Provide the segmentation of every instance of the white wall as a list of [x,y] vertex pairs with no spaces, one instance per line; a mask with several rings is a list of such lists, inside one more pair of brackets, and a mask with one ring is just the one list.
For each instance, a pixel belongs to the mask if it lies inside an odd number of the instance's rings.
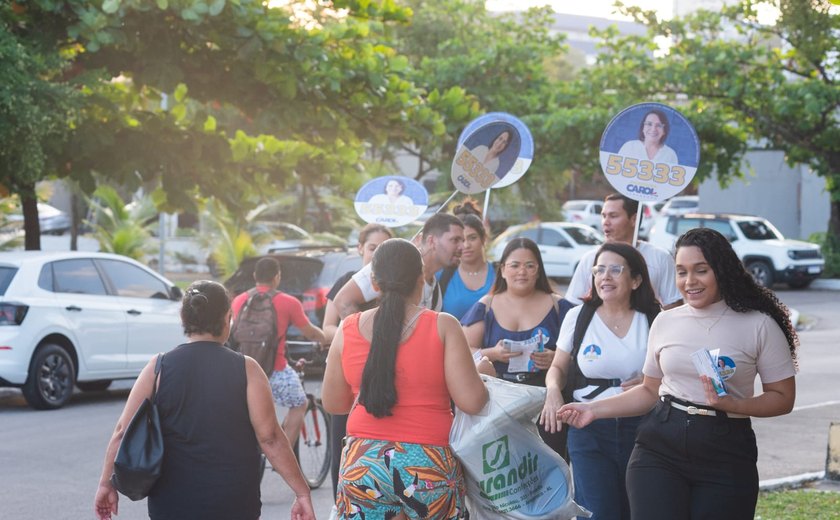
[[830,204],[824,178],[816,176],[807,166],[801,165],[792,168],[785,164],[783,151],[751,151],[746,156],[747,171],[753,171],[744,178],[734,181],[725,189],[721,189],[714,175],[702,183],[697,191],[700,197],[700,212],[726,212],[757,215],[767,218],[788,238],[807,239],[811,233],[826,231],[830,213]]

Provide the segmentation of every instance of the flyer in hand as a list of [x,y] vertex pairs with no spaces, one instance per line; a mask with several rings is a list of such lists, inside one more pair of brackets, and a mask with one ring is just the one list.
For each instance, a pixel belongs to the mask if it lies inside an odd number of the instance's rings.
[[701,349],[691,353],[691,358],[699,374],[709,377],[718,396],[724,396],[728,395],[723,381],[718,370],[718,365],[717,360],[719,348],[711,352],[705,349]]
[[519,341],[504,339],[502,343],[505,349],[511,352],[519,352],[521,355],[510,358],[508,364],[508,373],[529,372],[536,372],[539,370],[531,359],[531,354],[536,351],[543,352],[545,343],[550,339],[540,331],[538,334],[528,339]]

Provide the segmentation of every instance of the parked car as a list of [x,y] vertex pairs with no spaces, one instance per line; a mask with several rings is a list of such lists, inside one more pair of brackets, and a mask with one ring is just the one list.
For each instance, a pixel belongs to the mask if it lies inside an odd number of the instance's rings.
[[63,406],[72,394],[74,384],[82,391],[104,390],[116,379],[136,378],[153,354],[170,349],[185,341],[179,315],[181,290],[166,279],[134,260],[118,255],[99,253],[25,251],[0,253],[0,386],[20,387],[28,404],[37,409],[54,409]]
[[564,218],[567,222],[587,225],[597,230],[601,230],[601,214],[603,207],[603,201],[595,200],[569,200],[563,204],[562,209]]
[[642,208],[642,219],[638,237],[646,241],[656,219],[659,215],[661,210],[665,203],[663,200],[659,202],[641,202]]
[[677,238],[690,228],[707,227],[717,230],[730,240],[735,251],[758,283],[765,287],[771,287],[775,282],[786,283],[793,288],[804,288],[821,275],[824,268],[824,260],[818,245],[796,240],[787,239],[766,219],[756,216],[732,214],[711,214],[689,213],[691,214],[664,216],[659,218],[651,232],[650,243],[671,251]]
[[604,241],[603,235],[599,232],[586,225],[564,222],[546,222],[520,225],[510,227],[497,237],[491,245],[489,255],[490,259],[496,261],[501,258],[504,249],[509,241],[515,238],[529,238],[538,244],[548,277],[571,277],[581,258],[586,252],[601,245]]
[[[60,235],[69,230],[71,226],[70,218],[68,214],[46,203],[37,203],[40,230],[42,234]],[[14,213],[7,216],[7,220],[11,222],[19,222],[22,227],[24,218],[22,213]]]
[[660,215],[677,215],[697,212],[699,207],[699,197],[695,195],[689,195],[685,196],[676,196],[669,198],[660,211]]
[[[273,257],[280,263],[281,271],[280,290],[297,298],[301,301],[307,316],[314,325],[321,327],[327,301],[327,295],[337,279],[349,271],[356,271],[362,267],[361,255],[349,252],[343,248],[317,246],[247,258],[243,260],[236,272],[223,283],[234,296],[255,287],[253,275],[257,260],[266,257]],[[291,326],[286,333],[288,355],[293,358],[305,357],[311,360],[311,351],[308,347],[295,343],[307,341],[296,327]]]

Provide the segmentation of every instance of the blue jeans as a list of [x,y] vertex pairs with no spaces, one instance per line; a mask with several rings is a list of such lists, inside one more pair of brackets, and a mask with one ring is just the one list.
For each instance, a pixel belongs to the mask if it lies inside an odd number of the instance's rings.
[[583,429],[569,428],[568,445],[575,490],[575,502],[593,512],[592,520],[630,520],[630,512],[625,483],[625,473],[630,456],[634,446],[637,428],[641,421],[641,417],[596,420]]

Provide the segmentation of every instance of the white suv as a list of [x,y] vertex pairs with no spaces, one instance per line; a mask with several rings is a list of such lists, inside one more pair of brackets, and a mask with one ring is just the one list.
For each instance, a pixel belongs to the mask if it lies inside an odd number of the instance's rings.
[[20,387],[26,400],[35,409],[52,409],[62,407],[72,394],[74,385],[85,391],[105,390],[113,379],[136,378],[149,359],[158,352],[169,350],[185,341],[179,317],[181,289],[141,264],[123,256],[101,253],[24,251],[0,253],[0,386]]
[[658,218],[650,233],[650,242],[669,251],[673,251],[673,247],[677,238],[689,229],[703,227],[717,230],[730,240],[735,251],[759,284],[765,287],[770,287],[777,282],[785,282],[792,288],[805,288],[821,274],[824,268],[824,260],[818,245],[796,240],[785,239],[779,231],[767,220],[756,216],[729,214],[695,214],[662,216]]

